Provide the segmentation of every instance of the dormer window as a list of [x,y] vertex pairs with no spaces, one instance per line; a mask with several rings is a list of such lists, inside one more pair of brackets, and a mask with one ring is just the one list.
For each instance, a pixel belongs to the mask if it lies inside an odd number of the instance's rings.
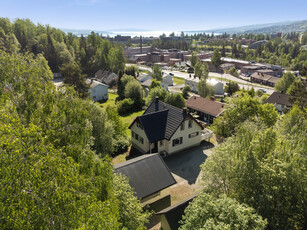
[[193,121],[191,120],[189,120],[188,125],[189,128],[192,128],[193,124]]

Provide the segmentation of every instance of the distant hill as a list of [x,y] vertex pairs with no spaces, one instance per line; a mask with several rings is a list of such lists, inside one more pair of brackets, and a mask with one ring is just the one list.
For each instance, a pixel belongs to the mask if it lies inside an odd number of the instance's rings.
[[253,34],[262,33],[275,33],[280,32],[285,33],[296,32],[300,32],[307,31],[307,20],[304,20],[300,21],[293,21],[274,23],[262,24],[245,26],[232,28],[226,28],[216,29],[197,31],[186,31],[184,32],[191,33],[210,33],[212,32],[221,34],[222,33],[234,34],[245,33],[255,33]]

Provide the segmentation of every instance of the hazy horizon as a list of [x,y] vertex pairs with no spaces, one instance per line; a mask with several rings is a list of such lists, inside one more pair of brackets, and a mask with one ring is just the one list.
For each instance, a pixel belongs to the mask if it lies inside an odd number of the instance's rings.
[[222,0],[217,4],[211,1],[194,0],[188,3],[182,0],[171,0],[167,1],[157,0],[133,0],[129,1],[119,0],[47,0],[43,1],[31,0],[27,1],[19,0],[4,0],[0,2],[0,16],[12,19],[19,18],[28,18],[35,23],[48,24],[53,27],[81,30],[84,29],[104,31],[108,31],[123,30],[133,28],[137,30],[164,31],[188,31],[209,30],[221,28],[229,28],[260,24],[274,23],[278,22],[306,20],[306,16],[307,2],[302,0],[278,0],[250,2],[240,0],[232,1]]

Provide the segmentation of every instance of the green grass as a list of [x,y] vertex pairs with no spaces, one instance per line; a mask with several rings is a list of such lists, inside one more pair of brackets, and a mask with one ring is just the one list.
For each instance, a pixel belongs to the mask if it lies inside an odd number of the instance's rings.
[[115,106],[115,102],[116,98],[118,95],[114,93],[110,93],[109,91],[109,98],[106,102],[102,103],[101,102],[101,107],[106,108],[108,105]]
[[[129,113],[124,115],[120,115],[121,120],[125,123],[127,127],[129,126],[131,122],[134,117],[139,116],[143,114],[144,110],[143,110],[131,113]],[[101,102],[101,107],[105,108],[109,105],[112,106],[116,106],[115,102],[116,98],[118,95],[114,93],[110,93],[109,91],[109,98],[106,102],[102,103]],[[127,128],[126,131],[127,135],[130,136],[131,136],[131,130]]]
[[185,84],[185,79],[178,77],[174,76],[173,79],[173,81],[176,85],[181,84]]
[[[121,118],[124,123],[127,124],[127,127],[129,126],[131,122],[134,118],[143,114],[144,112],[144,110],[143,110],[136,112],[123,115],[120,115]],[[126,130],[127,135],[130,137],[131,135],[131,130],[127,128]]]

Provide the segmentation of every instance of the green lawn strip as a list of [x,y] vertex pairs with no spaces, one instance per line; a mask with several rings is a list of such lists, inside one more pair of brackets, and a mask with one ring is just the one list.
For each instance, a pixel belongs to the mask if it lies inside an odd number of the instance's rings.
[[181,77],[174,76],[173,79],[173,81],[176,85],[181,84],[185,84],[185,79],[183,78],[179,78]]

